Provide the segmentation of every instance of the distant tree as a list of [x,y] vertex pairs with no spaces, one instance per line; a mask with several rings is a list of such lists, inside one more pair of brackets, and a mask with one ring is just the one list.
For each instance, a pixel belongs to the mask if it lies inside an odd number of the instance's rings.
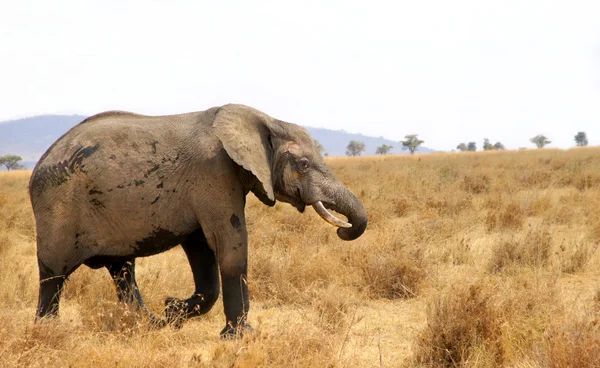
[[423,140],[419,140],[417,134],[410,134],[412,135],[407,135],[405,136],[406,140],[401,142],[403,146],[402,149],[404,150],[408,149],[412,155],[414,153],[419,146],[424,142]]
[[488,138],[484,138],[483,149],[486,151],[495,149],[494,148],[494,147],[490,142]]
[[383,155],[385,155],[389,153],[393,147],[393,146],[385,144],[384,144],[381,146],[377,147],[376,152],[376,154]]
[[467,151],[468,149],[467,145],[465,143],[461,143],[455,148],[458,150],[462,152]]
[[7,170],[7,171],[14,170],[22,169],[25,167],[18,163],[22,160],[22,157],[15,155],[6,155],[0,157],[0,164],[5,166]]
[[320,154],[322,154],[323,155],[325,150],[324,146],[321,145],[319,141],[315,140],[314,141],[315,145]]
[[359,156],[362,154],[361,153],[365,151],[365,144],[361,141],[359,141],[351,140],[347,146],[346,155],[349,156]]
[[494,149],[497,150],[505,150],[505,146],[500,142],[496,142],[493,146]]
[[470,151],[475,151],[477,150],[476,143],[474,142],[469,142],[467,146],[467,150]]
[[551,142],[548,138],[543,135],[538,135],[530,139],[530,142],[534,143],[537,147],[538,148],[542,148],[546,145],[551,143]]
[[574,138],[577,146],[583,147],[588,145],[588,140],[585,132],[578,132],[575,136]]

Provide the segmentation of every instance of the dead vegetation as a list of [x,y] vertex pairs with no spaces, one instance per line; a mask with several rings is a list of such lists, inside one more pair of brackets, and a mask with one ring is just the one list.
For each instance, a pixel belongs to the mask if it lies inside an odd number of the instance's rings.
[[[566,150],[540,150],[327,159],[337,177],[361,198],[371,218],[367,232],[355,242],[341,242],[331,227],[310,211],[302,215],[284,203],[269,209],[250,197],[248,203],[248,223],[250,231],[249,287],[252,301],[250,320],[256,333],[238,341],[219,341],[218,334],[224,321],[220,301],[207,316],[186,322],[181,330],[154,330],[137,313],[119,305],[107,271],[81,268],[72,276],[64,293],[60,319],[37,325],[32,322],[37,298],[37,271],[34,224],[27,194],[28,172],[0,173],[0,363],[7,367],[117,366],[140,367],[360,367],[371,366],[400,367],[600,367],[600,291],[600,148]],[[166,296],[187,297],[193,290],[193,280],[183,252],[177,249],[138,261],[138,281],[150,310],[161,313]]]

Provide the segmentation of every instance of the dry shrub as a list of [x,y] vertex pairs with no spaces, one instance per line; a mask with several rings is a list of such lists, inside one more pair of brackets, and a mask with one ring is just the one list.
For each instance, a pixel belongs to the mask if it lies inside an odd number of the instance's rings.
[[545,332],[549,324],[564,313],[557,284],[558,273],[554,274],[538,269],[528,269],[511,276],[500,275],[495,286],[494,297],[497,303],[497,307],[503,322],[504,346],[507,360],[518,361],[524,358],[531,358],[531,354],[541,343]]
[[489,290],[485,285],[478,283],[453,287],[436,297],[428,304],[427,315],[427,326],[420,334],[417,340],[414,358],[415,362],[431,367],[461,367],[466,366],[493,367],[503,363],[504,357],[504,351],[502,343],[502,322],[493,304]]
[[395,213],[397,217],[402,217],[406,216],[409,212],[411,208],[410,202],[405,198],[399,198],[394,201],[394,213]]
[[442,166],[439,170],[439,180],[442,185],[447,185],[452,183],[456,181],[458,174],[455,166]]
[[483,208],[489,209],[492,210],[498,210],[502,208],[505,202],[500,193],[492,193],[484,198],[483,204]]
[[251,297],[261,301],[266,302],[270,305],[293,304],[305,304],[310,303],[311,297],[310,293],[316,290],[325,288],[329,285],[340,283],[349,271],[348,267],[344,266],[340,258],[332,256],[333,249],[325,247],[319,247],[309,241],[284,249],[274,246],[264,246],[260,250],[250,254],[249,277],[249,289]]
[[513,267],[543,267],[547,265],[550,258],[552,246],[552,239],[550,233],[544,229],[531,229],[523,239],[516,237],[509,240],[504,239],[499,241],[492,249],[492,254],[488,266],[488,270],[492,272],[503,272]]
[[598,244],[590,244],[589,242],[577,241],[578,242],[573,242],[567,245],[562,244],[560,248],[559,258],[561,271],[563,272],[572,274],[583,271],[597,250]]
[[522,227],[525,217],[524,211],[523,211],[519,203],[510,203],[499,211],[489,211],[485,221],[487,231],[500,230],[507,230],[505,229],[517,230]]
[[458,265],[468,265],[473,264],[474,259],[472,249],[472,242],[464,237],[457,241],[451,241],[446,243],[441,247],[437,248],[437,252],[429,255],[429,258],[445,264]]
[[329,338],[327,334],[306,324],[296,324],[270,332],[264,332],[260,330],[242,340],[223,343],[214,346],[209,354],[194,354],[190,360],[190,365],[194,367],[228,367],[331,367],[335,365],[336,358],[335,341]]
[[356,293],[351,289],[342,287],[332,286],[321,291],[313,293],[312,303],[313,308],[317,311],[318,319],[318,325],[325,330],[331,332],[338,332],[348,326],[351,318],[350,313],[352,310],[356,310],[358,301],[356,297]]
[[536,170],[532,171],[529,171],[518,173],[516,178],[523,186],[527,187],[546,188],[554,183],[552,181],[553,178],[552,171],[548,170]]
[[464,176],[461,184],[461,188],[465,191],[472,194],[477,194],[489,192],[491,180],[490,177],[484,174],[474,174],[472,175],[466,175]]
[[413,297],[417,294],[426,275],[425,271],[421,268],[415,259],[405,252],[401,252],[393,255],[385,254],[375,254],[369,257],[359,266],[362,271],[366,285],[366,292],[372,298],[384,298],[388,299],[405,298]]
[[588,318],[568,319],[558,326],[553,326],[549,328],[544,339],[543,349],[541,353],[540,362],[543,366],[553,368],[569,368],[574,367],[591,368],[600,367],[600,320],[597,318]]
[[527,215],[534,216],[538,216],[544,213],[549,210],[552,206],[552,200],[547,196],[542,197],[534,199],[527,208]]
[[[8,316],[0,315],[0,323],[4,328],[8,327],[11,331],[4,331],[8,334],[18,333],[22,334],[22,339],[11,340],[7,349],[12,349],[23,353],[30,350],[34,350],[42,347],[52,349],[57,349],[72,338],[70,331],[66,326],[62,325],[56,321],[50,320],[46,320],[41,323],[35,324],[30,322],[24,326],[22,325],[16,326],[13,320]],[[20,331],[17,329],[23,329]]]
[[590,225],[588,226],[587,235],[588,240],[597,244],[600,243],[600,217],[598,217],[590,221]]
[[593,172],[586,172],[588,173],[583,173],[576,175],[573,179],[573,184],[579,191],[583,191],[591,189],[596,187],[600,185],[600,174]]
[[563,225],[567,225],[573,222],[573,221],[576,216],[575,209],[572,203],[562,203],[548,211],[544,217],[545,222],[551,225],[557,225],[555,224]]
[[129,336],[147,331],[153,329],[153,325],[146,314],[124,303],[120,303],[115,301],[106,301],[97,304],[96,308],[81,311],[81,322],[83,327],[88,330],[99,332],[106,332],[116,334],[121,334]]
[[449,195],[431,197],[425,200],[425,204],[427,208],[433,210],[437,215],[444,216],[448,216],[455,217],[465,210],[471,208],[472,204],[472,199],[470,195],[461,194],[463,195],[456,194],[458,195],[447,196]]

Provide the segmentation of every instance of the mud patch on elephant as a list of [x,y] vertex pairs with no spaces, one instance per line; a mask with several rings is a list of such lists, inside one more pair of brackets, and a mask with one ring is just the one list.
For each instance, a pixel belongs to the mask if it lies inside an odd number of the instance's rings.
[[97,143],[96,145],[92,146],[82,147],[75,151],[69,159],[62,163],[67,165],[68,174],[73,174],[77,170],[78,170],[84,173],[88,172],[82,169],[86,166],[83,163],[85,159],[89,157],[97,151],[99,146]]
[[160,168],[159,164],[154,164],[154,166],[147,171],[144,176],[146,178],[148,178],[149,175],[156,171]]
[[92,198],[90,201],[90,203],[94,206],[99,208],[103,208],[105,207],[103,203],[96,198]]
[[153,141],[149,143],[152,148],[152,153],[156,154],[157,152],[157,147],[156,147],[159,142],[156,140]]
[[80,147],[72,154],[70,158],[57,164],[45,167],[40,167],[36,172],[34,177],[31,182],[31,187],[32,193],[41,191],[48,186],[58,186],[63,184],[69,180],[70,176],[78,170],[86,174],[84,160],[94,154],[100,146],[97,144],[93,146]]
[[233,228],[237,229],[241,226],[241,222],[238,216],[234,214],[233,213],[230,219],[230,222]]
[[90,195],[101,194],[105,194],[96,187],[93,187],[93,188],[89,190],[88,194]]
[[168,230],[161,228],[156,228],[153,232],[143,239],[135,242],[135,247],[137,250],[133,256],[137,257],[153,255],[167,250],[176,246],[184,241],[188,234],[176,234]]
[[134,182],[135,186],[139,186],[144,184],[146,182],[143,180],[134,180]]

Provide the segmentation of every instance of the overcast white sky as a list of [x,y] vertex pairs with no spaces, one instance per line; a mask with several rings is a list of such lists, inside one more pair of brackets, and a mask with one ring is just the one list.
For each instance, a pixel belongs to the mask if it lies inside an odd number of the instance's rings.
[[505,0],[501,1],[292,1],[0,1],[0,121],[50,112],[92,114],[112,108],[150,114],[162,114],[195,111],[231,102],[248,104],[280,119],[304,125],[350,131],[397,140],[416,132],[432,149],[449,150],[461,142],[476,141],[480,148],[484,137],[503,142],[509,148],[532,146],[528,139],[542,133],[553,141],[550,147],[571,147],[577,131],[586,131],[591,144],[600,146],[600,1]]

